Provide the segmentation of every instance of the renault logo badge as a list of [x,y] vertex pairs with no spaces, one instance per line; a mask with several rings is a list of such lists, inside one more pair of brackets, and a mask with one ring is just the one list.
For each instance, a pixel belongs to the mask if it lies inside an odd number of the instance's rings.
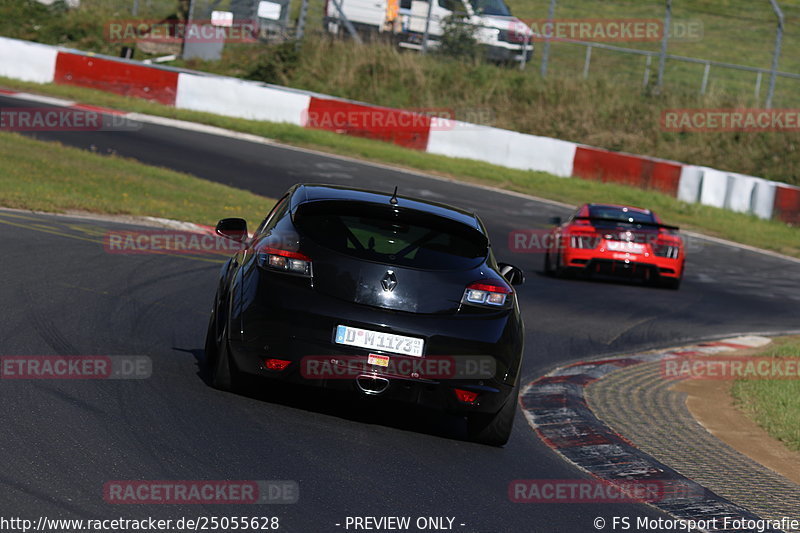
[[381,284],[383,288],[383,290],[389,292],[393,291],[396,286],[398,282],[393,270],[388,270],[384,276],[381,280]]

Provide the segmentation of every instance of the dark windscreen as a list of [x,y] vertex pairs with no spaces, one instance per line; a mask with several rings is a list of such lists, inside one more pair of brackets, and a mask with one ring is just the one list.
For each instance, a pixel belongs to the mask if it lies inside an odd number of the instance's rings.
[[501,16],[511,16],[510,10],[502,0],[469,0],[475,12],[479,14]]
[[394,265],[433,270],[454,270],[472,268],[484,260],[488,252],[488,243],[486,237],[476,230],[456,221],[418,211],[386,206],[340,201],[314,202],[301,206],[295,216],[295,224],[300,234],[327,248],[360,259]]
[[633,223],[656,223],[655,218],[651,212],[644,212],[636,210],[613,206],[589,206],[589,216],[594,219],[605,219],[616,222],[623,221]]

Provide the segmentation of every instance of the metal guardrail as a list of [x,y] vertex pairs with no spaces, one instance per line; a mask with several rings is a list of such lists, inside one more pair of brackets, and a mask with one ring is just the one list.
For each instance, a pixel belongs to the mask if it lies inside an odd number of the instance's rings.
[[[760,95],[760,89],[764,74],[773,74],[777,77],[800,80],[800,74],[773,70],[769,68],[762,68],[717,61],[670,54],[664,54],[665,59],[703,65],[705,66],[699,94],[705,94],[708,84],[711,67],[716,67],[749,72],[756,73],[755,95],[757,99]],[[643,86],[648,86],[653,57],[661,57],[661,52],[622,47],[603,43],[583,41],[563,38],[557,40],[557,42],[586,46],[586,52],[583,73],[584,78],[588,79],[592,56],[592,50],[596,48],[623,53],[645,56],[646,60],[643,77]],[[545,39],[542,35],[537,35],[540,39],[549,41],[554,39]]]
[[[558,41],[587,46],[583,72],[584,77],[588,77],[589,67],[593,48],[603,48],[625,53],[638,54],[647,56],[644,78],[646,86],[649,82],[649,73],[653,56],[658,56],[659,60],[656,89],[660,90],[664,83],[666,60],[674,60],[692,63],[701,64],[705,66],[699,93],[704,94],[707,89],[711,66],[736,70],[753,72],[757,74],[755,89],[756,98],[760,97],[761,84],[764,73],[770,73],[770,80],[767,97],[765,103],[766,108],[772,107],[777,77],[796,79],[800,78],[798,74],[778,71],[778,67],[784,32],[785,18],[778,0],[758,0],[762,3],[768,2],[777,19],[775,41],[770,68],[761,68],[669,54],[668,47],[670,39],[669,35],[672,19],[672,8],[673,0],[663,0],[665,8],[663,22],[664,31],[659,52],[637,50],[591,42],[586,42],[564,39]],[[541,66],[541,73],[544,78],[547,74],[550,51],[550,44],[553,39],[545,37]],[[547,21],[552,22],[555,18],[556,8],[559,0],[550,0]]]

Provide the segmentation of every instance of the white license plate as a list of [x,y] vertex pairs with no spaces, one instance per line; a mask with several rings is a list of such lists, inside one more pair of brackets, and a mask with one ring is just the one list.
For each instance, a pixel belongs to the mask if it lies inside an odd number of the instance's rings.
[[621,241],[607,241],[607,248],[609,251],[630,253],[639,254],[644,253],[644,245],[640,243]]
[[419,357],[422,356],[424,345],[424,339],[373,331],[346,326],[338,325],[336,330],[335,343],[340,344],[364,348],[372,350],[376,350]]

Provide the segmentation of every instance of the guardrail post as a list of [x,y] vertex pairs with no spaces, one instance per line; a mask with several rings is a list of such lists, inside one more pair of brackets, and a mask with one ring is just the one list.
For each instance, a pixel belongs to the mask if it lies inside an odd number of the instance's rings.
[[700,94],[704,94],[706,93],[709,77],[710,72],[710,68],[711,66],[709,62],[706,62],[705,64],[703,77]]
[[532,40],[532,38],[526,33],[523,39],[523,43],[522,56],[520,64],[520,70],[524,71],[526,66],[527,60],[527,48]]
[[421,52],[423,54],[427,53],[430,24],[432,16],[432,10],[433,2],[438,0],[428,0],[428,7],[422,45]]
[[784,25],[784,15],[777,1],[778,0],[769,0],[778,19],[778,24],[776,34],[776,41],[773,56],[769,89],[765,107],[769,110],[772,106],[777,74],[778,65],[782,42]]
[[666,60],[670,28],[671,28],[671,17],[672,13],[671,8],[672,4],[672,0],[666,0],[666,9],[661,49],[660,54],[659,68],[658,72],[657,89],[659,91],[663,88],[663,83]]
[[584,79],[587,79],[589,75],[589,71],[590,67],[592,52],[593,47],[589,44],[586,51],[584,67],[583,74]]
[[546,77],[548,66],[550,47],[550,34],[552,31],[553,22],[557,0],[551,0],[548,13],[548,22],[546,26],[544,46],[542,55],[541,72],[542,78]]
[[646,57],[644,73],[643,80],[643,88],[646,88],[649,82],[651,64],[652,62],[652,55],[647,54]]
[[362,41],[360,37],[352,24],[346,16],[343,11],[341,4],[339,0],[331,0],[336,8],[338,13],[348,32],[351,36],[358,44],[362,44]]
[[183,57],[186,50],[186,38],[189,33],[188,28],[190,28],[194,15],[195,0],[190,0],[188,10],[186,24],[187,29],[184,33],[183,39],[181,45],[181,57]]
[[302,0],[296,28],[295,38],[296,42],[296,46],[299,46],[301,40],[303,39],[308,7],[308,0]]
[[760,97],[760,93],[763,75],[763,73],[759,71],[757,74],[756,80],[755,91],[755,98],[757,101]]

